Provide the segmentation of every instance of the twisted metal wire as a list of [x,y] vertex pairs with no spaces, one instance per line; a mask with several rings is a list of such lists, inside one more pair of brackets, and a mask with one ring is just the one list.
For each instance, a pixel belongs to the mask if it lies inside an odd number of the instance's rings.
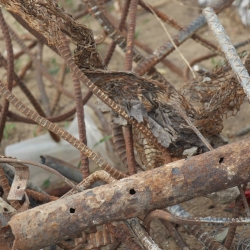
[[208,7],[203,10],[203,13],[207,21],[217,40],[220,45],[222,50],[231,66],[239,81],[244,90],[244,91],[250,101],[250,78],[248,73],[246,69],[242,63],[240,58],[237,53],[237,52],[226,33],[217,16],[213,10],[212,8]]

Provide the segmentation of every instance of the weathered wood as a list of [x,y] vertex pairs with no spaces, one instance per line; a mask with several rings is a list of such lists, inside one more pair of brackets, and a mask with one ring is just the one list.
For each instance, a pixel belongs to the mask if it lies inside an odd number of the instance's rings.
[[250,145],[250,139],[220,147],[221,148],[184,160],[177,161],[158,168],[135,175],[110,184],[82,192],[29,210],[15,215],[11,219],[9,224],[15,237],[15,243],[13,249],[21,249],[32,250],[37,249],[54,244],[75,235],[88,227],[123,219],[135,217],[149,212],[155,209],[164,208],[203,195],[248,182],[250,181],[250,158],[248,153]]

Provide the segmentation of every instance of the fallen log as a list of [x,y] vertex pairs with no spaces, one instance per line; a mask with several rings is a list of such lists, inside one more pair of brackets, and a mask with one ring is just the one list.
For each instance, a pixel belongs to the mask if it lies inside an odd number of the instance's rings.
[[193,198],[199,196],[204,195],[231,187],[246,183],[250,181],[250,157],[248,152],[250,145],[250,138],[239,142],[230,144],[200,155],[171,163],[155,169],[137,174],[106,185],[87,190],[70,196],[14,215],[9,222],[9,224],[15,237],[13,249],[21,249],[32,250],[37,249],[54,244],[70,237],[74,237],[80,232],[88,227],[94,226],[102,224],[134,217],[147,213],[153,210],[168,207]]

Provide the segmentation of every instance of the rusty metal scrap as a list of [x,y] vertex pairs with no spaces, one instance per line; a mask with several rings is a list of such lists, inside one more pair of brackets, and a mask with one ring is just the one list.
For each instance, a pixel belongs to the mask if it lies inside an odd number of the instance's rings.
[[138,174],[107,185],[88,190],[82,192],[29,210],[15,215],[11,219],[9,224],[15,237],[15,247],[19,249],[36,249],[56,243],[73,236],[88,227],[94,226],[118,220],[135,217],[153,210],[157,208],[163,208],[209,193],[244,183],[250,182],[249,169],[250,159],[247,154],[250,144],[250,140],[244,140],[239,142],[230,144],[209,152],[183,160],[178,161],[171,163],[159,168],[144,172]]
[[101,230],[95,233],[90,233],[92,234],[87,235],[86,239],[87,241],[87,246],[86,244],[85,249],[91,249],[102,246],[107,246],[105,245],[111,244],[117,241],[117,239],[105,229],[103,230]]
[[[185,225],[185,228],[202,243],[206,248],[211,249],[221,250],[225,250],[228,249],[224,247],[217,241],[206,232],[204,230],[200,225]],[[167,208],[173,214],[177,216],[188,217],[190,217],[190,214],[183,209],[180,205],[175,205]]]
[[11,165],[15,167],[15,174],[12,185],[11,186],[10,191],[7,198],[9,200],[22,200],[23,197],[25,192],[26,187],[28,183],[29,175],[29,167],[24,164],[20,163],[17,164],[15,163]]
[[[15,191],[17,189],[23,190],[25,189],[28,182],[29,172],[28,174],[29,168],[24,164],[28,164],[39,167],[48,171],[56,175],[63,180],[70,186],[75,189],[79,191],[83,191],[82,190],[69,180],[57,171],[45,165],[38,163],[30,161],[16,159],[16,158],[0,156],[0,163],[8,163],[16,168],[17,167],[19,172],[19,168],[21,168],[22,169],[22,173],[19,173],[18,173],[17,177],[15,176],[14,181],[16,177],[17,179],[17,183]],[[24,166],[25,167],[25,174],[23,170]],[[22,177],[18,177],[19,174]],[[21,179],[21,183],[20,181]],[[25,184],[25,188],[24,186]]]
[[[250,157],[248,155],[250,139],[218,148],[212,149],[225,144],[219,135],[223,128],[223,116],[237,112],[245,97],[245,93],[227,64],[207,73],[210,78],[209,83],[203,79],[188,83],[184,87],[182,92],[178,91],[153,67],[176,48],[168,41],[154,51],[148,47],[135,40],[137,9],[139,3],[150,12],[155,12],[160,18],[180,31],[173,39],[178,46],[188,39],[192,38],[219,55],[223,53],[212,43],[195,33],[206,24],[204,16],[200,15],[189,25],[183,28],[175,20],[143,2],[127,0],[123,2],[121,19],[117,28],[105,7],[105,0],[84,0],[85,6],[84,14],[91,13],[104,29],[97,34],[103,34],[104,39],[108,35],[113,41],[103,63],[92,30],[76,19],[53,0],[34,1],[30,0],[0,0],[1,5],[7,9],[21,25],[34,35],[39,42],[29,38],[34,46],[40,43],[40,48],[46,44],[63,59],[59,80],[51,76],[42,61],[37,59],[31,51],[33,46],[26,46],[20,37],[5,24],[3,35],[7,43],[7,61],[0,53],[0,59],[7,72],[7,87],[0,80],[0,93],[4,100],[0,110],[0,139],[5,121],[19,121],[41,125],[59,138],[66,140],[81,153],[82,175],[77,178],[70,171],[68,165],[58,166],[61,174],[45,165],[9,158],[0,159],[0,163],[5,162],[17,167],[17,173],[13,181],[9,198],[21,200],[25,195],[25,201],[16,204],[18,211],[14,214],[0,213],[0,249],[8,250],[13,249],[40,249],[47,246],[54,248],[56,244],[64,249],[87,249],[98,248],[119,241],[132,249],[159,249],[156,243],[147,234],[140,221],[145,220],[162,209],[199,196],[247,183],[250,179],[249,172]],[[93,94],[103,103],[107,105],[113,117],[115,149],[121,158],[126,168],[123,173],[108,163],[87,146],[83,107]],[[45,101],[48,110],[47,114],[22,80],[31,63],[24,66],[20,78],[13,70],[14,60],[11,45],[13,38],[23,50],[16,55],[25,54],[31,57],[41,82],[43,75],[51,82],[57,92],[53,105]],[[23,166],[30,163],[48,170],[58,175],[73,188],[60,198],[55,197],[26,189],[29,185],[27,171]],[[182,218],[168,214],[164,219],[171,219],[179,223],[224,222],[235,225],[250,223],[250,218],[219,219],[215,218]],[[115,48],[116,43],[126,52],[125,72],[109,71],[107,67]],[[77,112],[80,139],[76,138],[52,122],[64,121]],[[200,226],[190,226],[191,233],[206,241],[206,247],[224,249],[221,245],[201,230]],[[74,107],[67,112],[53,115],[59,101],[60,93],[75,100]],[[12,93],[10,84],[14,80],[20,87],[37,112],[27,107],[24,100]],[[63,84],[67,65],[70,69],[74,85],[74,93],[67,90]],[[5,195],[9,193],[10,187],[4,172],[0,166],[0,177]],[[216,14],[231,4],[233,0],[222,0],[214,5]],[[182,77],[184,72],[167,58],[165,64]],[[88,159],[93,160],[102,170],[90,174]],[[50,202],[29,210],[28,194],[31,201]],[[145,59],[133,44],[146,48],[149,54]],[[181,158],[185,157],[184,152],[190,151],[193,147],[196,151],[185,159],[174,162],[175,157]],[[91,185],[99,179],[109,184],[91,189]],[[181,248],[188,249],[178,233],[174,232],[175,241],[180,241]],[[9,102],[26,117],[8,110]],[[89,89],[83,99],[80,81]],[[241,67],[249,69],[249,55]],[[140,159],[134,159],[134,146]],[[149,170],[135,175],[138,169]],[[66,178],[80,182],[77,186]],[[141,76],[147,71],[149,78]],[[233,239],[229,234],[228,245]],[[126,25],[127,12],[130,16]],[[122,124],[127,126],[123,132]],[[132,65],[132,59],[138,66]],[[241,192],[244,197],[244,190],[240,188]],[[119,224],[124,224],[125,231]],[[70,52],[74,46],[73,56]],[[46,160],[56,160],[48,157]],[[206,153],[208,147],[211,151]],[[17,197],[16,192],[21,192]]]

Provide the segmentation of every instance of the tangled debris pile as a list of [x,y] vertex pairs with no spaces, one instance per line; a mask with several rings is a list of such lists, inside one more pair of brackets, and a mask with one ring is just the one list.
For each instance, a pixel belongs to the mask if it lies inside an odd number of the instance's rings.
[[[188,225],[207,223],[231,225],[224,246],[209,236],[202,238],[205,233],[199,226],[186,226],[187,230],[199,238],[208,249],[226,249],[232,245],[234,233],[237,226],[249,224],[249,209],[242,185],[250,181],[248,168],[250,160],[248,156],[249,140],[223,146],[225,142],[220,136],[223,126],[223,118],[234,114],[238,111],[245,97],[250,95],[242,82],[250,83],[248,74],[242,78],[230,60],[221,65],[211,72],[203,70],[199,77],[186,83],[180,92],[153,66],[164,61],[173,72],[181,72],[180,68],[164,58],[190,37],[219,55],[224,55],[219,47],[196,34],[198,30],[206,25],[206,19],[201,13],[191,24],[183,28],[177,22],[143,1],[125,1],[121,13],[121,19],[117,27],[109,20],[104,1],[85,1],[84,15],[88,11],[93,15],[103,28],[105,35],[113,39],[104,62],[99,53],[92,30],[79,22],[54,0],[33,1],[29,0],[22,1],[18,0],[8,1],[0,0],[1,5],[26,29],[36,38],[35,42],[47,46],[64,60],[64,74],[67,64],[73,79],[74,93],[70,92],[49,74],[39,58],[33,55],[29,49],[5,21],[1,12],[0,23],[7,50],[7,63],[1,54],[0,59],[7,72],[7,88],[0,80],[0,93],[4,98],[1,110],[0,135],[2,139],[5,122],[9,120],[30,123],[36,123],[47,129],[57,143],[62,138],[78,149],[81,155],[80,163],[83,180],[77,184],[68,179],[70,175],[63,174],[43,164],[1,156],[0,182],[7,200],[16,211],[11,213],[1,212],[0,220],[1,224],[0,239],[4,249],[39,249],[43,247],[56,245],[63,249],[92,249],[112,244],[117,248],[121,242],[133,249],[160,249],[149,235],[152,218],[160,218],[180,248],[189,249],[172,223]],[[161,210],[199,196],[205,195],[238,185],[243,203],[247,214],[247,218],[193,218],[181,217],[169,208],[170,212]],[[87,146],[83,107],[93,94],[101,101],[101,106],[107,106],[111,116],[115,152],[118,154],[126,168],[126,172],[121,172]],[[38,80],[42,88],[44,105],[49,103],[42,81],[41,73],[50,80],[58,92],[57,101],[61,93],[73,99],[76,105],[68,112],[53,117],[50,107],[45,111],[14,70],[14,58],[12,44],[14,40],[21,46],[22,52],[28,54],[38,71]],[[135,47],[135,32],[136,10],[139,5],[179,30],[178,34],[154,51],[145,58]],[[73,189],[60,198],[49,195],[29,182],[29,172],[27,164],[37,166],[55,174]],[[107,66],[117,43],[125,52],[125,72],[108,70]],[[64,121],[76,113],[78,120],[79,140],[54,122]],[[14,83],[19,86],[36,111],[32,110],[11,91]],[[222,0],[212,5],[215,13],[221,12],[234,1]],[[249,56],[245,53],[242,57],[243,65],[236,65],[249,70]],[[91,174],[89,167],[90,159],[102,169]],[[213,9],[205,9],[204,13],[209,24],[216,21],[210,21],[209,13],[214,17]],[[83,98],[80,81],[90,90]],[[95,188],[90,186],[99,180],[109,183]],[[9,103],[15,107],[23,116],[9,110]],[[63,168],[68,168],[77,171],[76,167],[65,164]],[[129,26],[124,30],[127,14]],[[132,61],[138,64],[132,70]],[[74,46],[73,57],[71,53],[71,47]],[[180,75],[187,79],[187,73]],[[15,173],[9,166],[14,166]],[[138,159],[134,156],[137,151]]]

